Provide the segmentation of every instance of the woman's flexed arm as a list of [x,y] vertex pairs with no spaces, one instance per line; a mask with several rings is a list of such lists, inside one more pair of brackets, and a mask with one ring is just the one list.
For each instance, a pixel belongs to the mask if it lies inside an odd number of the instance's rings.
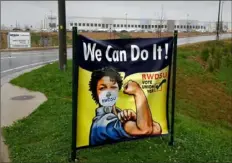
[[128,121],[124,124],[124,128],[127,133],[133,136],[146,135],[151,135],[153,132],[153,123],[152,116],[147,99],[143,91],[139,85],[139,84],[133,81],[129,81],[125,86],[124,89],[124,93],[130,95],[132,95],[134,98],[136,106],[136,121]]

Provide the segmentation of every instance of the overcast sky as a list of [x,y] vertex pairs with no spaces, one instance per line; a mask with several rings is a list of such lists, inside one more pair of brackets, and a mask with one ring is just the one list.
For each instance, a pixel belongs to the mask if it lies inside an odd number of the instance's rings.
[[[166,19],[187,19],[187,14],[189,14],[189,19],[204,21],[216,21],[218,12],[218,1],[155,1],[66,1],[66,15],[69,16],[101,17],[119,17],[124,18],[126,12],[128,18],[158,18],[161,12],[161,7],[163,4],[163,9]],[[26,25],[24,24],[40,27],[41,20],[43,20],[45,15],[51,15],[51,10],[53,15],[57,15],[58,8],[57,1],[5,1],[1,1],[1,24],[8,26],[12,25],[15,26],[16,21],[22,26]],[[224,1],[223,8],[223,21],[231,21],[231,13],[232,1]]]

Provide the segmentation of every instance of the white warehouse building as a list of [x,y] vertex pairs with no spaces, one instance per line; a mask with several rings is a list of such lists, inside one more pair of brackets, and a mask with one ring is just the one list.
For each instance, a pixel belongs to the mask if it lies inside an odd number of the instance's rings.
[[[146,19],[124,18],[113,18],[105,17],[101,18],[97,17],[78,17],[74,16],[72,17],[67,17],[66,20],[66,26],[67,30],[71,30],[75,26],[77,27],[79,31],[122,31],[122,30],[138,32],[140,31],[149,32],[154,32],[159,30],[164,31],[173,32],[175,29],[181,32],[195,31],[204,32],[215,32],[216,30],[217,22],[207,22],[195,20],[162,20],[162,21],[155,19]],[[227,31],[232,31],[231,22],[223,22],[223,30],[229,32]],[[54,30],[54,26],[51,27],[49,23],[47,26]],[[57,23],[58,25],[58,19],[56,19]]]
[[[149,31],[154,32],[160,29],[162,29],[162,31],[166,31],[173,32],[175,29],[181,32],[188,31],[212,32],[216,31],[216,22],[206,22],[195,20],[165,20],[161,21],[156,19],[144,19],[122,18],[112,18],[82,17],[67,17],[66,21],[67,23],[66,25],[68,30],[72,30],[72,27],[75,26],[77,27],[79,31],[111,31],[109,30],[116,31],[120,31],[124,30],[129,31]],[[223,27],[226,31],[230,30],[231,32],[231,22],[223,22]]]

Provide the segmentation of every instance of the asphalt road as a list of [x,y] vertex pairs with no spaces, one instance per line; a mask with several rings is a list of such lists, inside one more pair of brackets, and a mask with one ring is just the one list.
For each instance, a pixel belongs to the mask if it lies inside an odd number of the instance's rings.
[[[58,49],[53,49],[51,50],[30,51],[18,52],[1,52],[1,78],[6,76],[11,75],[17,72],[31,68],[41,65],[50,63],[58,60]],[[199,37],[179,38],[178,41],[178,45],[182,45],[184,44],[200,42],[202,41],[215,40],[216,36],[197,36]],[[72,50],[70,47],[67,51],[68,58],[72,58]],[[223,34],[225,35],[221,35],[221,39],[226,38],[231,38],[232,36],[231,34]]]

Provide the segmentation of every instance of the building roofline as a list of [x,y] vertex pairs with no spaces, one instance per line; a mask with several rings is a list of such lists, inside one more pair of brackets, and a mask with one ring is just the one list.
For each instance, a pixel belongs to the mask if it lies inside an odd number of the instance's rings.
[[[67,16],[68,19],[82,18],[83,20],[83,18],[86,19],[114,19],[121,20],[125,20],[126,18],[118,17],[91,17],[75,16]],[[147,20],[158,21],[161,19],[147,18],[128,18],[127,16],[127,21],[128,20],[140,20],[138,21],[143,20]],[[218,21],[207,21],[193,20],[189,19],[188,21],[196,21],[200,22],[209,23],[214,23]],[[178,20],[170,19],[164,19],[165,21],[167,20],[171,21],[169,20],[178,21],[187,21],[186,19],[176,19]],[[228,21],[224,21],[224,22],[228,22],[229,23]]]
[[[112,17],[88,17],[74,16],[67,16],[67,18],[72,18],[70,19],[75,18],[73,19],[78,18],[93,19],[112,19],[125,20],[126,18]],[[127,17],[128,20],[158,20],[160,19],[156,19],[142,18],[129,18]]]

